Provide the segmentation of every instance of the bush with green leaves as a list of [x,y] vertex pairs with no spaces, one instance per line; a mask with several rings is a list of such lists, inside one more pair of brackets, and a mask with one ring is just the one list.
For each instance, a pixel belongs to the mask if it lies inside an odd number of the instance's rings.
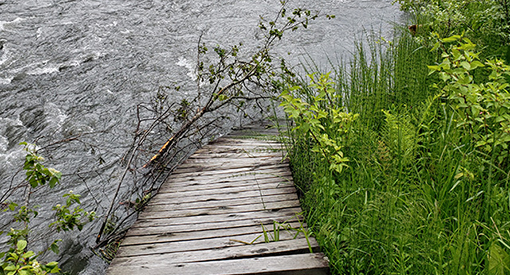
[[[292,129],[296,132],[310,138],[312,144],[312,151],[320,154],[329,164],[330,170],[341,173],[344,167],[347,167],[348,158],[343,155],[342,148],[346,145],[353,121],[358,117],[358,115],[346,112],[344,107],[337,105],[341,100],[342,95],[336,93],[333,82],[328,74],[309,74],[310,85],[304,88],[301,86],[293,86],[283,91],[280,97],[283,99],[281,105],[290,118],[293,119],[297,126]],[[299,97],[301,89],[308,89],[308,100],[304,101]]]
[[440,0],[436,1],[420,0],[395,0],[394,3],[398,2],[403,10],[409,11],[417,16],[416,29],[419,38],[424,42],[435,41],[434,37],[430,36],[430,31],[436,32],[442,37],[446,37],[464,32],[473,41],[481,47],[485,48],[485,54],[488,56],[505,56],[508,62],[509,55],[510,31],[510,1],[506,0]]
[[[26,155],[23,167],[26,177],[25,187],[29,189],[23,205],[12,201],[4,201],[0,202],[5,208],[3,212],[10,211],[13,215],[14,223],[19,225],[17,229],[13,228],[6,234],[10,237],[8,243],[9,247],[7,251],[0,252],[0,275],[29,275],[58,274],[60,270],[57,262],[51,262],[43,264],[38,261],[38,257],[50,250],[56,254],[59,253],[58,239],[53,241],[46,249],[37,253],[29,249],[30,221],[38,215],[37,206],[30,205],[30,193],[37,189],[46,185],[50,188],[54,188],[60,181],[62,173],[52,168],[46,168],[42,163],[45,159],[37,154],[36,147],[37,146],[23,142],[20,144],[25,146]],[[55,221],[48,225],[58,231],[69,231],[75,228],[81,230],[86,223],[93,220],[95,216],[95,212],[87,212],[80,207],[80,195],[74,193],[71,191],[63,196],[66,200],[64,205],[58,204],[53,207],[55,214]],[[0,231],[0,235],[4,233]]]
[[[510,94],[508,90],[509,84],[507,80],[510,76],[510,66],[506,65],[502,59],[487,60],[483,64],[479,57],[480,53],[475,51],[476,47],[468,38],[462,35],[455,35],[444,39],[440,39],[432,50],[442,48],[442,62],[436,65],[428,66],[431,74],[438,73],[442,82],[433,85],[440,90],[444,96],[448,98],[452,107],[457,111],[456,127],[462,128],[464,133],[472,138],[476,144],[476,148],[483,153],[492,155],[499,166],[508,167],[508,159],[510,155]],[[475,79],[474,74],[476,70],[485,70],[489,81],[481,82]]]

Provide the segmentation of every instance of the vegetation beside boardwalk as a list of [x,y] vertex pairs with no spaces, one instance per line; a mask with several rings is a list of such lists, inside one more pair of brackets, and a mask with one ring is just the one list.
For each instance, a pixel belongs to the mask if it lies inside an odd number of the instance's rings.
[[414,29],[397,31],[394,42],[372,41],[361,45],[347,68],[342,63],[331,73],[311,73],[307,80],[291,84],[281,95],[282,105],[294,123],[287,144],[295,181],[303,194],[302,201],[307,217],[307,222],[328,257],[334,274],[508,274],[510,270],[510,97],[508,90],[510,68],[507,64],[509,18],[507,1],[397,1],[416,18]]

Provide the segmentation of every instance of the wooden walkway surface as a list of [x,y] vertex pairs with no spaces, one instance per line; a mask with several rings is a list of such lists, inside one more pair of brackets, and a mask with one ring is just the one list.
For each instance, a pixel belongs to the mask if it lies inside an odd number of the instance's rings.
[[306,237],[302,232],[306,227],[300,214],[301,210],[288,165],[282,161],[281,145],[277,142],[266,139],[245,138],[254,134],[269,134],[273,132],[258,125],[247,129],[237,131],[210,144],[199,150],[177,169],[141,214],[136,222],[128,232],[107,272],[111,275],[144,274],[311,274],[329,274],[328,262],[324,255],[320,253],[315,239]]

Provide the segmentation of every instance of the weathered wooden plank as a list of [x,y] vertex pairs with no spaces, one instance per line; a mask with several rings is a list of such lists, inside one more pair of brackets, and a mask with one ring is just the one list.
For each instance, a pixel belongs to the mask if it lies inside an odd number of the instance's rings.
[[233,147],[241,147],[243,148],[250,145],[272,146],[282,146],[282,143],[278,140],[274,138],[249,138],[245,136],[239,135],[233,135],[231,136],[221,137],[211,142],[202,148],[215,147],[223,145],[227,145]]
[[198,165],[195,167],[189,167],[176,169],[172,174],[173,175],[187,174],[191,173],[197,176],[206,175],[223,175],[227,174],[234,175],[238,173],[244,173],[249,172],[256,171],[260,169],[277,168],[281,168],[288,167],[288,164],[282,163],[283,164],[277,163],[258,163],[260,164],[252,165],[247,167],[237,168],[226,169],[212,170],[207,170],[207,167],[202,166]]
[[255,178],[264,178],[269,176],[273,176],[283,174],[289,174],[290,172],[288,167],[283,166],[278,168],[270,167],[267,170],[263,167],[256,171],[250,171],[231,174],[220,175],[216,174],[210,175],[198,175],[189,173],[187,174],[184,173],[179,175],[179,177],[169,179],[168,182],[172,183],[173,182],[177,183],[184,182],[191,180],[198,179],[201,181],[224,181],[232,179]]
[[262,169],[256,172],[252,172],[238,173],[231,175],[205,175],[199,176],[191,174],[181,174],[178,178],[174,178],[166,182],[173,185],[178,184],[185,185],[198,182],[206,184],[208,183],[238,181],[242,181],[258,179],[272,178],[276,177],[283,178],[288,181],[292,181],[292,175],[286,166],[282,168],[274,169]]
[[[211,201],[215,201],[237,199],[265,196],[282,195],[296,192],[296,188],[291,185],[278,186],[266,184],[267,185],[260,185],[254,188],[251,186],[244,186],[213,189],[204,189],[193,191],[186,190],[181,192],[177,189],[170,192],[161,193],[156,195],[151,201],[158,202],[166,200],[170,203],[202,202]],[[188,196],[181,196],[185,192],[192,193]]]
[[[188,251],[208,250],[229,247],[242,246],[246,246],[246,243],[264,243],[264,236],[260,233],[255,233],[251,234],[248,234],[222,237],[203,239],[156,243],[133,245],[127,245],[121,244],[116,256],[117,257],[129,257],[141,255],[147,255],[169,253],[178,253]],[[300,232],[296,237],[296,234],[290,232],[284,231],[280,233],[280,240],[302,239],[306,242],[304,235]]]
[[[310,240],[310,245],[302,239],[292,239],[283,241],[264,243],[242,246],[220,248],[212,250],[204,250],[174,253],[161,254],[132,257],[118,257],[112,262],[112,266],[118,265],[129,266],[138,266],[147,265],[156,262],[156,263],[163,262],[167,264],[172,264],[196,262],[228,259],[243,258],[261,256],[270,256],[295,253],[310,253],[310,249],[314,252],[318,252],[318,243],[313,239]],[[205,271],[201,274],[205,274]]]
[[173,185],[168,184],[160,188],[162,194],[176,193],[180,193],[190,191],[198,191],[202,190],[209,191],[217,189],[235,188],[242,187],[246,187],[255,186],[258,190],[262,186],[277,188],[293,187],[294,185],[292,181],[288,181],[283,178],[277,178],[273,177],[273,178],[260,179],[260,180],[255,179],[239,181],[234,181],[211,183],[207,183],[196,181],[187,185],[181,184],[177,185]]
[[294,186],[293,181],[288,178],[281,176],[283,177],[272,177],[257,179],[248,179],[222,182],[210,183],[197,181],[191,182],[188,185],[184,184],[177,184],[175,185],[170,183],[166,184],[161,187],[160,192],[165,193],[179,192],[180,189],[184,190],[189,188],[196,187],[195,191],[208,190],[220,189],[229,188],[247,188],[251,186],[263,185],[266,186],[274,186],[274,188],[279,188],[290,187]]
[[153,225],[147,223],[142,226],[134,226],[126,233],[126,237],[133,236],[137,236],[157,234],[161,234],[169,232],[175,233],[186,232],[201,231],[208,230],[229,229],[241,227],[258,226],[262,224],[272,226],[274,221],[283,224],[303,221],[302,217],[290,216],[284,219],[268,218],[249,219],[230,221],[221,221],[192,224],[178,224],[170,225],[157,223]]
[[244,154],[248,155],[254,153],[278,153],[276,152],[282,153],[284,149],[275,147],[276,148],[264,148],[260,147],[246,148],[227,146],[219,146],[217,147],[205,147],[197,150],[196,153],[197,155],[218,154],[233,153],[240,154]]
[[[241,186],[225,188],[213,189],[206,189],[191,191],[186,191],[186,196],[206,196],[216,194],[232,194],[253,191],[259,191],[272,190],[295,189],[294,185],[278,182],[274,182],[276,183],[260,184],[255,183],[251,186]],[[165,188],[162,187],[158,194],[169,198],[176,197],[182,197],[184,192],[179,192],[179,189]]]
[[227,174],[236,173],[237,171],[241,171],[246,170],[250,171],[254,169],[259,169],[262,167],[282,167],[281,165],[285,163],[277,162],[258,162],[249,160],[251,161],[241,162],[243,161],[221,164],[223,163],[200,164],[195,163],[183,164],[171,174],[179,174],[188,173],[201,172],[206,175],[209,174]]
[[178,186],[179,185],[186,186],[199,183],[199,184],[220,183],[232,182],[241,181],[239,182],[258,180],[262,180],[270,178],[279,178],[286,181],[292,182],[292,179],[290,171],[288,171],[277,169],[269,169],[258,172],[254,172],[240,173],[232,175],[216,176],[204,176],[202,177],[190,174],[179,178],[179,180],[171,180],[167,181],[164,185]]
[[183,194],[178,192],[171,192],[158,194],[156,197],[162,198],[166,198],[171,200],[180,201],[189,201],[188,197],[189,198],[194,199],[200,199],[200,197],[206,198],[208,197],[212,200],[217,197],[223,195],[227,197],[234,198],[250,197],[253,196],[253,192],[258,192],[260,196],[280,194],[284,194],[288,193],[295,192],[296,188],[292,186],[284,187],[277,187],[265,185],[261,185],[260,187],[249,187],[251,186],[230,188],[218,189],[193,191],[189,191],[190,195],[183,198]]
[[239,188],[244,188],[250,190],[261,189],[280,188],[293,187],[294,185],[291,181],[287,181],[283,178],[273,177],[274,178],[269,178],[258,180],[232,181],[224,183],[219,183],[203,184],[199,182],[191,183],[188,185],[184,185],[174,186],[169,184],[161,187],[159,192],[167,194],[171,193],[175,193],[192,192],[204,194],[209,193],[216,193],[222,190],[230,189],[227,191],[233,191]]
[[189,160],[180,165],[178,169],[185,169],[197,167],[201,167],[205,169],[231,169],[248,167],[252,167],[255,165],[264,165],[262,164],[270,165],[284,163],[280,157],[268,156],[252,158],[234,158],[208,159],[195,159]]
[[300,214],[302,210],[299,206],[294,208],[286,208],[271,212],[263,211],[250,211],[231,214],[223,214],[202,216],[184,217],[149,219],[145,218],[145,213],[142,212],[138,218],[137,222],[133,226],[133,228],[140,227],[171,225],[191,225],[199,223],[211,223],[221,221],[226,221],[251,220],[258,221],[271,218],[280,221],[284,221],[293,218],[296,214]]
[[197,159],[189,159],[180,165],[179,168],[181,169],[189,167],[193,167],[198,165],[208,167],[220,167],[223,169],[227,169],[239,167],[244,167],[255,164],[263,163],[274,164],[282,163],[286,162],[282,160],[281,156],[260,156],[256,157],[236,158],[217,158],[212,160],[203,158]]
[[180,263],[167,265],[163,262],[153,262],[147,265],[118,265],[116,269],[109,272],[108,275],[143,274],[160,275],[175,274],[186,275],[190,274],[227,275],[255,274],[266,275],[270,274],[289,275],[325,275],[329,274],[328,261],[322,253],[288,255],[265,257],[261,257],[242,259],[238,259],[192,263]]
[[244,192],[227,194],[222,193],[214,194],[208,194],[207,196],[203,196],[199,194],[195,196],[186,196],[178,197],[171,194],[167,198],[166,194],[159,194],[154,197],[151,201],[159,202],[158,204],[164,203],[166,200],[169,203],[185,203],[194,202],[221,201],[233,199],[237,199],[257,197],[263,196],[280,195],[291,194],[296,193],[296,189],[292,187],[288,188],[278,188],[274,189],[245,191]]
[[[259,196],[254,196],[248,197],[227,199],[221,198],[222,199],[211,200],[207,197],[204,197],[202,201],[195,200],[191,201],[183,202],[170,201],[162,199],[155,199],[151,201],[150,205],[166,205],[170,207],[175,210],[186,209],[192,209],[203,208],[203,209],[220,207],[226,204],[234,206],[239,205],[244,205],[261,202],[260,193]],[[298,200],[297,194],[293,193],[289,193],[285,194],[281,194],[265,196],[261,199],[264,201],[273,202],[291,200]]]
[[262,196],[261,198],[250,203],[230,204],[226,201],[218,206],[202,207],[198,208],[181,208],[177,209],[175,205],[159,204],[156,205],[150,204],[145,208],[145,212],[170,212],[174,213],[201,212],[214,213],[217,211],[222,211],[226,210],[226,213],[232,213],[263,210],[270,211],[273,209],[289,208],[296,207],[300,205],[298,200],[292,199],[287,199],[275,201],[271,200],[264,200]]
[[296,189],[293,186],[288,188],[282,188],[264,189],[248,191],[230,193],[230,194],[221,193],[213,194],[209,194],[206,196],[199,194],[194,195],[196,196],[175,196],[175,194],[157,194],[151,201],[159,202],[158,204],[164,203],[166,201],[169,203],[182,203],[197,202],[218,201],[222,201],[226,200],[235,199],[255,197],[266,196],[277,195],[292,194],[296,193]]
[[215,208],[205,209],[196,209],[174,210],[163,205],[148,206],[147,210],[144,214],[143,217],[147,219],[162,218],[183,217],[202,216],[222,214],[233,214],[241,212],[252,211],[252,212],[259,211],[267,211],[269,212],[285,208],[292,208],[300,206],[299,201],[282,201],[280,202],[272,202],[264,203],[260,202],[257,204],[249,205],[231,206],[227,206]]
[[242,153],[263,152],[282,152],[286,149],[283,145],[276,143],[269,143],[261,142],[257,144],[255,143],[246,143],[230,144],[226,142],[225,143],[221,143],[208,145],[198,150],[198,154],[205,154],[213,152],[233,152]]
[[284,152],[274,152],[270,151],[258,152],[259,151],[251,152],[248,151],[240,153],[239,152],[221,153],[209,152],[201,154],[196,153],[189,157],[187,161],[203,160],[229,159],[233,158],[240,159],[248,158],[267,157],[280,157],[281,160],[284,156]]
[[171,242],[192,240],[207,239],[225,237],[232,237],[250,234],[263,234],[264,229],[272,235],[274,230],[279,231],[287,230],[296,233],[292,230],[296,229],[306,228],[306,225],[298,222],[290,222],[292,223],[280,224],[268,224],[262,225],[262,224],[250,226],[229,228],[201,230],[182,232],[172,232],[170,231],[154,234],[131,236],[126,237],[122,242],[122,246],[146,244],[163,243],[163,242],[167,243]]
[[282,167],[280,168],[260,169],[256,171],[250,171],[241,173],[221,175],[199,175],[191,173],[185,174],[180,174],[179,177],[170,177],[165,185],[183,184],[186,185],[199,181],[204,183],[211,182],[219,182],[238,181],[272,177],[283,177],[287,180],[292,180],[290,172],[288,167]]
[[269,145],[281,146],[280,142],[268,139],[264,139],[242,138],[236,138],[233,136],[226,136],[228,137],[223,137],[219,138],[205,146],[204,147],[210,146],[214,146],[215,147],[221,144],[225,144],[231,146],[241,145],[243,148],[247,145],[260,145],[264,146]]
[[220,143],[211,144],[199,150],[206,149],[199,152],[201,154],[212,151],[215,152],[226,150],[239,149],[238,152],[245,152],[256,151],[260,151],[273,152],[282,151],[285,147],[281,144],[276,143],[278,142],[246,142],[244,143],[240,142],[234,143],[222,142],[218,142]]
[[204,147],[196,151],[199,154],[204,154],[212,152],[235,152],[242,153],[259,151],[260,152],[281,152],[285,147],[280,144],[275,143],[271,144],[266,143],[254,144],[237,144],[219,143],[217,144],[211,144]]
[[[217,203],[225,202],[226,205],[230,199],[245,199],[249,198],[256,199],[258,198],[259,204],[262,200],[264,202],[268,202],[268,200],[260,199],[266,196],[294,194],[296,193],[296,189],[293,187],[280,188],[276,188],[264,189],[263,187],[259,190],[254,189],[252,190],[243,190],[236,192],[219,192],[213,193],[197,194],[194,196],[179,197],[178,193],[164,194],[158,194],[154,199],[156,205],[167,205],[171,206],[177,204],[182,203],[201,202],[199,203],[210,202],[219,202]],[[170,203],[165,203],[165,200],[169,202]]]

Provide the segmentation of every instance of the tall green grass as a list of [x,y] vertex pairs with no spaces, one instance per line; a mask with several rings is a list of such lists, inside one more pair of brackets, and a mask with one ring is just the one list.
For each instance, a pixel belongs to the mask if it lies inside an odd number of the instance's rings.
[[[387,47],[375,42],[358,45],[358,50],[347,70],[341,65],[336,68],[336,91],[343,99],[332,106],[322,102],[324,108],[334,108],[360,114],[352,129],[342,140],[344,154],[350,159],[349,166],[340,174],[329,169],[330,164],[317,153],[310,151],[313,141],[305,134],[291,131],[288,147],[294,179],[302,194],[302,203],[307,215],[307,221],[329,259],[334,274],[510,274],[510,210],[509,167],[494,162],[494,157],[478,151],[471,137],[456,125],[457,114],[448,101],[431,84],[438,82],[437,76],[428,74],[427,66],[436,63],[438,56],[420,45],[407,32],[401,32],[394,43]],[[310,102],[314,99],[316,91],[309,88],[296,95]]]

